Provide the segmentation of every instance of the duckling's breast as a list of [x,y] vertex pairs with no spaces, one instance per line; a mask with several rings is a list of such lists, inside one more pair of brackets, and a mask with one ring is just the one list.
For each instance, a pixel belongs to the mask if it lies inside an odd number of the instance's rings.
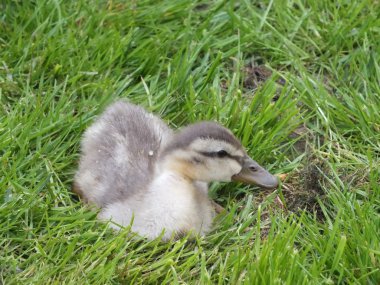
[[163,240],[169,240],[171,237],[190,233],[203,235],[210,230],[215,213],[214,209],[203,186],[200,188],[195,184],[172,173],[168,172],[162,174],[153,181],[148,191],[142,196],[137,195],[126,200],[117,202],[106,206],[99,216],[100,219],[105,220],[111,219],[116,225],[129,226],[133,220],[132,230],[143,236],[153,239],[160,236],[164,230]]

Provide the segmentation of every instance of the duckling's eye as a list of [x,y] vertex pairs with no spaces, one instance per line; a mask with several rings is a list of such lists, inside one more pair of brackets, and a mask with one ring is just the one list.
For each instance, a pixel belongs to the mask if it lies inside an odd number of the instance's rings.
[[216,153],[219,158],[222,158],[227,156],[229,154],[224,150],[220,150]]

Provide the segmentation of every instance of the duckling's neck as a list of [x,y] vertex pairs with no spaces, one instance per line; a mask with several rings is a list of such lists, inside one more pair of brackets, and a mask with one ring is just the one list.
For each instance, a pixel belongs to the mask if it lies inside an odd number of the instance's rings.
[[170,173],[176,177],[180,179],[182,179],[188,183],[192,183],[196,182],[195,176],[195,172],[194,167],[190,164],[184,161],[184,160],[172,158],[165,158],[157,163],[155,171],[155,176],[158,176],[164,173]]
[[168,160],[157,164],[155,172],[154,178],[149,188],[156,192],[164,191],[166,195],[170,187],[170,192],[174,193],[178,193],[180,195],[204,195],[203,199],[208,199],[207,195],[208,191],[208,183],[194,179],[194,170],[192,166],[180,161],[172,160]]
[[204,196],[204,199],[208,199],[208,182],[198,181],[193,179],[182,172],[176,170],[170,169],[163,169],[155,178],[152,182],[149,188],[155,192],[159,192],[161,191],[166,193],[168,188],[172,186],[171,192],[176,192],[181,195],[184,192],[191,195],[198,195],[200,194]]

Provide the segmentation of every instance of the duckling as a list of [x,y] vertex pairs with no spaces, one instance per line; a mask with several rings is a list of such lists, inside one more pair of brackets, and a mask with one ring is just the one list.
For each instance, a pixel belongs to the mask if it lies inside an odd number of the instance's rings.
[[161,236],[163,240],[186,234],[195,235],[204,235],[210,231],[216,212],[213,202],[208,198],[208,184],[214,181],[227,182],[233,180],[261,186],[267,188],[275,188],[278,184],[277,178],[271,174],[249,157],[240,142],[228,129],[214,122],[202,122],[190,125],[177,132],[173,132],[161,119],[140,107],[124,101],[119,101],[112,104],[86,131],[82,140],[79,168],[74,179],[74,189],[85,202],[101,208],[97,218],[104,221],[112,220],[114,229],[130,225],[132,230],[142,236],[152,239]]

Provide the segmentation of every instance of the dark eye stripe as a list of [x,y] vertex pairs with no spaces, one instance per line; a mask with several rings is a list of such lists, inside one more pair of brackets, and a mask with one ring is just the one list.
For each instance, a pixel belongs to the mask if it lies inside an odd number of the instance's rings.
[[243,158],[239,156],[234,155],[230,155],[228,152],[224,157],[219,157],[219,156],[218,152],[198,152],[202,155],[207,157],[220,158],[229,158],[235,160],[239,163],[241,163],[241,162]]
[[217,152],[198,152],[202,155],[208,157],[218,157],[218,156]]

